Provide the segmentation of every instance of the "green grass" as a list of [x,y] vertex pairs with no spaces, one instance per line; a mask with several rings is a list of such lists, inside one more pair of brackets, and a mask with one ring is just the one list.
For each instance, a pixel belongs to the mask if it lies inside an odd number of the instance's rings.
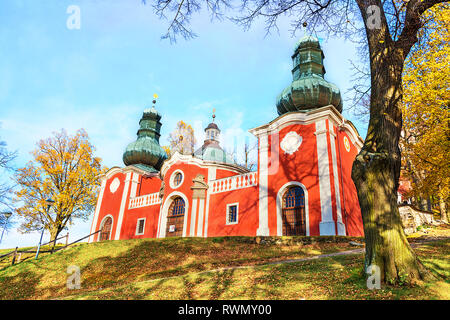
[[[323,238],[308,245],[295,243],[289,237],[279,244],[251,244],[246,237],[227,238],[189,238],[126,240],[84,244],[34,260],[0,269],[0,299],[210,299],[448,299],[449,285],[449,266],[450,241],[445,240],[424,245],[415,250],[424,263],[438,277],[435,281],[412,287],[388,287],[372,291],[367,289],[361,274],[363,254],[341,256],[284,264],[256,265],[264,263],[311,256],[352,249],[348,241],[336,243]],[[67,267],[73,265],[81,268],[81,290],[66,289]],[[241,266],[237,269],[215,270],[235,266]]]

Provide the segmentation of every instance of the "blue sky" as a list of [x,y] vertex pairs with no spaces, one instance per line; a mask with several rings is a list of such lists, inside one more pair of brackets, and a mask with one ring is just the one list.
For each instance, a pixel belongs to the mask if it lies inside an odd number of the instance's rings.
[[[212,109],[216,109],[216,121],[222,131],[221,144],[230,149],[237,145],[238,151],[245,138],[255,139],[246,131],[276,118],[275,98],[291,81],[291,58],[296,41],[305,34],[300,29],[293,38],[289,30],[289,20],[280,20],[280,32],[265,37],[263,21],[257,23],[247,32],[227,21],[211,23],[208,14],[201,14],[192,18],[192,27],[199,37],[189,41],[180,38],[175,45],[161,38],[169,23],[156,17],[150,5],[143,6],[140,0],[21,0],[0,2],[0,139],[6,141],[9,149],[19,151],[14,165],[21,167],[32,158],[30,154],[39,139],[49,137],[52,132],[65,128],[71,134],[81,127],[86,130],[106,166],[123,166],[122,153],[127,144],[134,140],[142,112],[150,104],[154,93],[159,95],[157,109],[162,115],[161,145],[167,144],[167,138],[178,120],[184,120],[194,127],[199,145],[203,140],[203,128],[210,122]],[[351,65],[349,59],[357,61],[355,45],[342,39],[319,36],[325,55],[326,79],[336,84],[345,98],[347,89],[351,87]],[[21,235],[14,229],[4,235],[0,248],[34,245],[39,241],[39,233]],[[71,4],[80,7],[81,19],[80,29],[67,29],[66,22],[70,15],[66,11]],[[91,220],[87,222],[78,221],[70,230],[72,240],[88,234]],[[355,124],[364,139],[367,125],[359,122],[349,112],[344,111],[344,116]],[[344,106],[344,110],[349,107],[348,102]]]

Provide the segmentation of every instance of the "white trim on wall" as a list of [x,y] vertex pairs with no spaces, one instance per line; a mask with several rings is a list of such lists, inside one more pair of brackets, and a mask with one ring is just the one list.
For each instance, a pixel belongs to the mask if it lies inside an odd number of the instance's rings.
[[[108,241],[109,240],[113,240],[112,233],[112,232],[114,225],[114,218],[111,214],[107,214],[109,215],[104,216],[101,221],[99,226],[100,228],[98,229],[102,229],[103,227],[104,221],[105,223],[106,218],[110,217],[112,220],[110,233]],[[101,241],[100,240],[100,233],[98,234],[97,235],[97,242]]]
[[329,134],[330,132],[330,143],[332,158],[332,164],[334,180],[335,193],[335,197],[337,213],[337,227],[338,235],[346,235],[345,226],[342,220],[341,199],[340,195],[339,176],[339,172],[337,164],[337,152],[336,148],[337,148],[335,141],[337,137],[334,131],[335,129],[333,125],[329,123],[330,127]]
[[[226,225],[233,225],[238,224],[239,220],[239,202],[237,202],[233,203],[227,204],[226,209]],[[236,222],[229,222],[228,216],[229,214],[229,207],[232,207],[230,206],[235,206],[237,207],[236,214]]]
[[316,122],[316,131],[315,133],[316,137],[318,161],[319,189],[320,193],[321,221],[319,225],[320,231],[320,235],[335,235],[335,223],[333,219],[331,185],[330,186],[331,178],[329,167],[328,147],[327,138],[326,119],[323,119]]
[[[143,235],[145,232],[145,228],[146,218],[139,218],[138,220],[137,218],[136,228],[135,235]],[[140,221],[144,221],[142,233],[140,233],[138,232],[139,228],[139,223]]]
[[198,219],[197,232],[197,236],[199,237],[203,236],[203,228],[204,216],[205,200],[203,199],[198,199],[199,206],[198,207]]
[[[172,189],[176,189],[180,187],[183,184],[185,176],[184,172],[180,169],[176,169],[171,175],[169,180],[169,184]],[[176,186],[174,181],[177,173],[180,173],[182,177],[181,182],[177,185]]]
[[306,236],[310,236],[309,214],[309,210],[308,193],[307,188],[301,183],[297,181],[291,181],[284,184],[279,190],[277,194],[276,202],[277,218],[277,235],[282,237],[282,226],[283,228],[282,219],[282,198],[286,190],[290,187],[294,186],[298,186],[302,188],[304,193],[305,201],[305,220],[306,232]]
[[206,199],[205,216],[205,220],[204,237],[207,237],[208,231],[209,210],[210,199],[212,191],[211,184],[210,186],[210,181],[212,181],[216,179],[217,168],[213,167],[209,167],[208,170],[208,180],[207,182],[209,187],[208,188],[206,194]]
[[196,217],[197,213],[197,203],[198,199],[196,198],[194,198],[192,204],[191,216],[190,231],[189,235],[193,237],[194,236],[195,236]]
[[[92,225],[91,226],[90,234],[91,234],[98,230],[96,230],[98,218],[101,207],[101,205],[103,201],[103,196],[107,180],[102,178],[100,192],[98,197],[95,211]],[[89,237],[88,242],[93,242],[94,240],[95,235],[93,235]]]
[[132,178],[131,183],[130,198],[135,198],[137,193],[137,189],[139,182],[139,174],[135,173],[134,172]]
[[308,111],[290,112],[280,116],[268,123],[249,130],[249,132],[257,136],[264,134],[270,134],[281,131],[284,128],[293,124],[303,124],[305,125],[313,123],[321,119],[328,119],[336,125],[341,127],[349,136],[353,144],[355,144],[358,149],[361,149],[364,143],[364,139],[359,134],[355,126],[349,121],[345,119],[339,111],[334,106],[331,105]]
[[269,147],[268,142],[268,135],[260,135],[259,138],[259,177],[259,226],[257,230],[257,236],[269,236],[268,217],[268,155],[268,151]]
[[128,199],[127,195],[130,183],[133,173],[134,172],[128,172],[126,175],[124,189],[122,194],[122,198],[120,207],[119,211],[118,222],[114,239],[119,240],[120,238],[121,228],[124,215],[125,206]]
[[189,202],[187,197],[182,193],[177,191],[174,191],[168,195],[164,203],[162,210],[161,209],[160,222],[158,228],[158,233],[157,237],[160,238],[165,238],[166,236],[167,218],[170,205],[176,196],[180,196],[184,200],[185,204],[185,210],[182,236],[185,237],[186,235],[187,221],[187,217],[189,210]]

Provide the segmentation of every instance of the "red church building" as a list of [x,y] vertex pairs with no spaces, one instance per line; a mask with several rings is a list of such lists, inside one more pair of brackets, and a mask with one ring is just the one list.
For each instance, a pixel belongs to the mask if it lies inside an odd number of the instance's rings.
[[323,65],[324,56],[317,38],[308,36],[301,39],[296,45],[293,56],[293,82],[278,96],[276,105],[279,116],[267,124],[248,130],[258,138],[258,170],[251,172],[247,169],[234,163],[226,154],[219,144],[220,130],[214,120],[204,129],[206,138],[202,147],[190,155],[175,153],[169,159],[159,144],[161,121],[161,116],[154,107],[144,110],[136,140],[128,146],[123,156],[125,167],[112,167],[102,178],[101,187],[90,231],[103,230],[90,237],[89,241],[140,238],[235,236],[332,235],[363,236],[363,224],[355,186],[351,178],[352,162],[362,147],[363,141],[353,124],[342,117],[342,102],[339,88],[324,79],[325,69]]

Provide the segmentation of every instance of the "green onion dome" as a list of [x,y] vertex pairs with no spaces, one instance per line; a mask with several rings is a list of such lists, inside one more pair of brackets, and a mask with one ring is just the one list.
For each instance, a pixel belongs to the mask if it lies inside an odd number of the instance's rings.
[[140,127],[137,133],[138,139],[128,145],[123,155],[123,161],[125,165],[136,165],[147,169],[147,170],[155,172],[160,170],[163,162],[168,158],[166,153],[159,144],[161,121],[160,123],[161,116],[154,107],[148,108],[144,110],[143,115],[139,123]]
[[340,112],[342,112],[342,100],[339,88],[335,85],[329,82],[324,79],[325,69],[323,65],[324,55],[318,39],[312,36],[305,36],[297,42],[292,58],[294,66],[292,70],[293,78],[291,85],[284,89],[281,94],[277,97],[277,110],[279,115],[293,111],[309,110],[318,108],[332,104]]

